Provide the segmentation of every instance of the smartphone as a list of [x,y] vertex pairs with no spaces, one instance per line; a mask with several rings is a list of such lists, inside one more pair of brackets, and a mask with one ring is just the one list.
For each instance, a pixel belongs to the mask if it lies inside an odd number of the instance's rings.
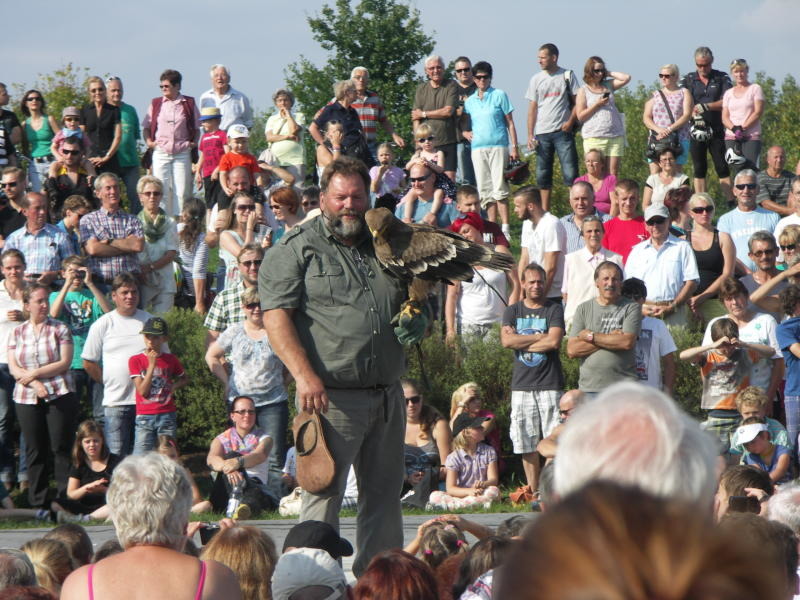
[[605,99],[609,98],[610,94],[610,92],[608,91],[604,92],[602,96],[604,100]]
[[756,514],[759,514],[761,509],[759,500],[755,497],[749,496],[729,496],[729,511],[734,512],[748,512]]

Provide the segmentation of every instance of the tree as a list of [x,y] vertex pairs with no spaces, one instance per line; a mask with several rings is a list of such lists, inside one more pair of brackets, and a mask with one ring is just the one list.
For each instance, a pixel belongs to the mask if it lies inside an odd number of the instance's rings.
[[[47,104],[47,113],[60,122],[62,110],[68,106],[81,106],[88,102],[87,80],[90,76],[89,69],[85,67],[77,67],[70,61],[52,73],[44,74],[39,73],[32,88],[40,91],[44,97]],[[19,100],[28,88],[26,83],[13,83],[14,97]],[[18,112],[18,116],[22,119],[23,115]]]
[[[394,0],[362,0],[353,8],[349,0],[337,0],[334,6],[324,5],[318,16],[307,18],[313,37],[330,55],[325,65],[318,67],[302,55],[297,62],[288,66],[285,72],[287,86],[295,95],[298,108],[304,112],[308,121],[332,98],[332,84],[337,80],[349,78],[352,69],[357,66],[367,67],[370,75],[370,89],[374,89],[382,98],[387,114],[397,132],[407,140],[411,139],[410,111],[415,89],[421,79],[413,69],[418,62],[434,50],[433,38],[423,31],[419,11]],[[385,135],[379,130],[379,137],[384,139]]]

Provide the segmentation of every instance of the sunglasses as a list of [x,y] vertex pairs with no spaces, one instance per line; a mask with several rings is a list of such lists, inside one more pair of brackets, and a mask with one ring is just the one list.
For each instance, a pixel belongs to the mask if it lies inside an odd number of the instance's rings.
[[421,396],[419,395],[414,395],[416,396],[407,397],[406,399],[406,403],[417,404],[421,401]]
[[0,187],[5,188],[13,188],[17,187],[18,183],[19,182],[2,182],[4,183],[0,183]]
[[79,119],[78,117],[70,116],[62,118],[65,122],[70,121],[78,121]]
[[781,245],[779,246],[782,252],[783,251],[795,251],[796,248],[796,244],[790,244],[786,245]]
[[263,261],[262,262],[262,258],[257,260],[252,260],[244,261],[240,262],[240,264],[247,268],[250,268],[254,266],[260,266]]
[[28,102],[35,102],[33,101],[39,102],[43,100],[43,98],[41,97],[29,97],[25,100]]
[[474,79],[478,80],[482,80],[491,79],[491,76],[487,75],[476,75],[475,74]]
[[90,93],[101,93],[105,92],[105,88],[97,88],[93,89],[90,89]]
[[61,154],[66,155],[76,156],[81,154],[81,150],[73,150],[64,149],[60,150]]
[[255,205],[253,204],[249,204],[245,205],[238,205],[236,208],[237,211],[251,211],[255,210]]
[[748,183],[744,184],[736,184],[735,187],[739,190],[752,190],[756,189],[757,185],[756,183]]
[[159,86],[161,90],[162,89],[169,89],[174,86],[170,85],[172,84],[164,84]]
[[760,258],[760,257],[773,255],[775,253],[775,249],[771,249],[761,250],[753,252],[752,251],[753,256]]
[[455,72],[458,73],[466,73],[471,71],[471,68],[463,68],[461,69],[455,69]]
[[712,64],[710,63],[706,64],[696,63],[696,66],[698,69],[711,68]]
[[256,414],[256,410],[252,409],[239,409],[241,410],[237,410],[231,411],[235,414],[242,415],[240,416],[250,415],[254,415]]
[[605,73],[605,69],[593,69],[592,73],[593,72],[595,74],[601,74]]
[[426,180],[430,177],[430,173],[426,175],[418,177],[409,177],[409,181],[412,183],[418,182],[422,182]]
[[274,205],[270,205],[270,209],[274,210],[279,209],[283,208],[282,207],[281,205],[276,204]]
[[659,78],[664,79],[668,79],[672,77],[674,75],[670,74],[666,74],[660,73],[659,76]]
[[429,136],[427,137],[418,138],[418,142],[422,143],[432,141],[436,138],[433,136]]
[[319,201],[304,201],[301,203],[303,207],[318,207],[319,205]]
[[156,197],[163,195],[161,191],[145,191],[139,195]]
[[249,303],[244,305],[244,308],[248,310],[255,310],[260,308],[260,304],[257,302],[252,302],[254,303]]
[[663,217],[654,217],[647,221],[647,225],[651,226],[656,225],[660,225],[666,222],[666,219]]
[[706,205],[708,206],[701,206],[692,208],[691,211],[696,214],[708,213],[712,213],[714,210],[714,206],[710,205]]

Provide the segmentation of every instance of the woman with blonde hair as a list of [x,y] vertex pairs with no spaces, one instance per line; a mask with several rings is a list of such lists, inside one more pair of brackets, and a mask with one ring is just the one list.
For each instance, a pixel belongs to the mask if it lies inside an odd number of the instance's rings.
[[[644,108],[643,122],[657,142],[661,142],[672,147],[676,160],[676,172],[680,173],[683,165],[687,163],[689,154],[689,141],[688,122],[692,115],[693,101],[691,94],[688,90],[679,86],[679,70],[676,64],[667,64],[660,68],[659,77],[661,84],[661,88],[653,92],[652,97],[646,101]],[[664,167],[659,163],[648,157],[649,168],[651,174],[656,174]],[[642,207],[646,207],[648,203],[644,202]]]
[[216,534],[202,550],[201,558],[214,560],[230,568],[238,578],[243,600],[271,600],[271,578],[278,558],[274,542],[266,533],[255,527],[249,526],[236,526],[226,528]]
[[118,160],[116,154],[122,139],[122,130],[120,109],[108,102],[105,82],[101,77],[93,76],[87,80],[90,102],[81,108],[81,129],[92,143],[87,157],[98,173],[111,172],[120,175]]
[[20,548],[28,557],[33,565],[38,584],[48,590],[56,597],[60,596],[62,584],[65,580],[76,567],[75,563],[67,546],[60,540],[39,538],[27,542]]
[[726,159],[734,166],[733,178],[739,170],[747,168],[758,169],[762,144],[761,137],[761,120],[765,107],[765,97],[762,89],[758,83],[752,83],[748,81],[749,65],[745,59],[737,59],[731,62],[730,71],[734,85],[725,92],[722,101],[722,121],[725,128]]
[[456,418],[462,414],[467,414],[471,417],[481,417],[485,419],[481,424],[486,434],[486,442],[494,448],[498,457],[498,467],[502,473],[505,464],[499,457],[502,455],[500,433],[496,426],[495,414],[482,406],[483,398],[483,393],[478,383],[474,382],[467,382],[458,387],[451,396],[450,421],[450,428],[454,426]]

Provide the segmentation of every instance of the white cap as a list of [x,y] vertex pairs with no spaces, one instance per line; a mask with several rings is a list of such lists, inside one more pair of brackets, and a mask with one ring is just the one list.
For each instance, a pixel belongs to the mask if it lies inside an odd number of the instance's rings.
[[227,132],[227,136],[229,139],[244,138],[249,138],[249,133],[248,128],[241,124],[234,124],[228,128]]
[[768,431],[768,425],[761,423],[749,423],[751,424],[743,425],[737,428],[735,436],[735,445],[742,445],[752,441],[763,431]]
[[[666,206],[662,203],[651,203],[646,209],[644,215],[644,219],[647,223],[652,217],[659,216],[669,220],[669,212]],[[230,137],[230,134],[227,135]]]
[[297,548],[284,553],[277,562],[272,577],[272,596],[274,600],[286,600],[297,591],[303,588],[311,586],[326,586],[331,588],[331,593],[324,600],[334,600],[346,598],[346,592],[347,584],[345,575],[340,565],[324,550],[313,548]]

